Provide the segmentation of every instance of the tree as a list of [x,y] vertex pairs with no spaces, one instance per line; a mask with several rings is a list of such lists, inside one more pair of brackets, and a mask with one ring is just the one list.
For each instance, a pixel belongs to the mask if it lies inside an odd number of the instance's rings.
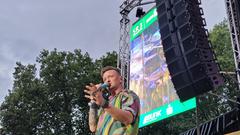
[[[212,43],[212,46],[216,54],[216,56],[222,72],[223,72],[223,76],[225,79],[225,84],[212,92],[216,93],[214,94],[220,95],[219,97],[207,94],[204,95],[200,97],[199,101],[200,103],[203,107],[200,107],[201,114],[201,118],[202,122],[212,119],[215,117],[219,116],[219,115],[231,110],[235,105],[231,102],[230,102],[223,98],[221,97],[225,97],[231,99],[235,99],[236,101],[237,96],[239,93],[237,86],[236,76],[231,74],[228,74],[228,72],[236,72],[234,63],[233,50],[231,44],[230,35],[228,27],[227,21],[226,19],[214,26],[213,30],[210,31],[210,39]],[[209,106],[207,110],[203,106]]]
[[[236,99],[239,94],[239,92],[237,89],[236,75],[228,74],[228,72],[236,72],[235,70],[233,54],[230,38],[230,35],[227,23],[228,23],[226,19],[225,20],[214,26],[214,27],[210,32],[210,36],[209,38],[212,44],[213,49],[216,55],[216,57],[224,77],[225,81],[224,85],[215,90],[211,91],[216,95],[212,95],[208,93],[202,95],[198,97],[199,107],[198,106],[199,111],[199,115],[198,117],[200,121],[200,123],[203,123],[211,120],[222,114],[227,112],[234,108],[236,105],[231,102],[225,99],[227,98],[231,99]],[[221,97],[227,97],[223,98]],[[218,95],[220,96],[215,96]]]
[[43,122],[42,115],[39,111],[41,111],[41,107],[44,106],[43,101],[45,98],[43,92],[44,94],[44,89],[41,87],[40,82],[35,76],[36,76],[36,70],[35,65],[31,65],[25,66],[18,62],[14,74],[14,84],[13,89],[5,99],[1,106],[1,112],[0,114],[4,133],[9,134],[33,134],[39,128],[41,128],[41,122]]
[[95,64],[96,64],[98,68],[97,70],[100,71],[101,69],[102,68],[106,66],[112,66],[116,67],[117,65],[117,57],[118,55],[116,51],[112,51],[114,52],[107,52],[105,56],[104,54],[101,58],[100,56],[100,59],[95,60]]
[[212,46],[216,54],[216,56],[222,70],[228,72],[228,71],[233,72],[235,71],[234,60],[233,55],[233,51],[231,43],[230,35],[228,25],[228,23],[226,19],[224,20],[218,24],[214,26],[214,28],[210,31],[210,35],[209,38],[212,43]]
[[40,76],[44,84],[47,88],[48,101],[49,119],[51,119],[50,127],[52,127],[55,134],[77,134],[75,133],[81,134],[85,132],[87,123],[85,119],[86,117],[86,112],[84,111],[87,107],[87,101],[84,97],[83,89],[85,85],[92,81],[94,82],[98,81],[95,78],[96,75],[94,71],[94,64],[88,54],[88,53],[82,55],[80,50],[75,50],[74,53],[68,52],[57,52],[55,48],[55,50],[49,53],[49,52],[45,50],[41,52],[41,54],[38,58],[38,62],[41,63]]
[[107,64],[108,65],[116,65],[117,56],[115,52],[109,53],[105,56],[101,57],[99,60],[93,61],[88,54],[89,53],[82,54],[81,50],[74,50],[74,52],[59,52],[55,49],[50,52],[46,50],[41,51],[37,61],[40,65],[40,77],[36,79],[36,69],[35,65],[29,65],[25,66],[18,62],[14,74],[14,86],[0,108],[1,110],[0,116],[2,123],[4,134],[27,134],[47,134],[49,135],[54,134],[61,135],[69,134],[67,135],[76,134],[91,134],[88,127],[88,111],[89,107],[87,105],[88,100],[84,96],[84,92],[83,92],[85,85],[91,83],[89,82],[97,83],[101,82],[100,73],[99,69]]

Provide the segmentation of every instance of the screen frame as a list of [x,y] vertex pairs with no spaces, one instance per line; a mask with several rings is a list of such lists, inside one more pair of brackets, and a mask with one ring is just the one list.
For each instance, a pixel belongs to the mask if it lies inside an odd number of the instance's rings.
[[[140,114],[140,117],[139,128],[146,126],[151,124],[165,119],[176,115],[187,111],[191,109],[196,108],[196,98],[193,98],[181,103],[179,99],[173,101],[168,104],[165,104],[156,108],[153,109],[143,114]],[[158,21],[157,8],[154,6],[141,18],[136,21],[136,22],[132,24],[132,26],[130,30],[130,46],[132,42],[134,40],[144,32],[144,30],[148,29],[151,25],[157,21]],[[131,52],[131,51],[132,50],[128,51]],[[130,60],[131,62],[131,57]]]

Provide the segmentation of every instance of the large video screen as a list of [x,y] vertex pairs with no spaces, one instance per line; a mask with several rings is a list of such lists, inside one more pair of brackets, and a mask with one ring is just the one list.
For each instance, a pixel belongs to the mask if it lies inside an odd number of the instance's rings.
[[140,99],[141,107],[141,111],[139,127],[142,127],[180,113],[191,109],[196,107],[196,103],[195,98],[189,100],[181,103],[177,95],[170,77],[165,58],[163,50],[157,17],[157,13],[156,8],[153,8],[143,17],[135,23],[133,25],[130,32],[130,41],[131,39],[130,48],[130,89],[136,92]]

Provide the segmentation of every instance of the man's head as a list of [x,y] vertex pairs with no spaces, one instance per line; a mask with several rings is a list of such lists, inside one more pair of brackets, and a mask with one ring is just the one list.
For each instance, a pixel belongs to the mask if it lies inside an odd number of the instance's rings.
[[120,87],[121,87],[122,83],[122,79],[121,74],[119,69],[111,66],[107,66],[105,67],[101,70],[101,74],[103,81],[104,82],[109,84],[110,85],[110,89],[116,89]]

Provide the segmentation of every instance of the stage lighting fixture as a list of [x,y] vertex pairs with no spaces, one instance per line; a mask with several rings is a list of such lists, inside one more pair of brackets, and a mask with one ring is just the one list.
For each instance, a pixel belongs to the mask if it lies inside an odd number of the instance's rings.
[[142,7],[138,7],[136,13],[136,17],[140,18],[145,14],[145,10],[144,12]]

